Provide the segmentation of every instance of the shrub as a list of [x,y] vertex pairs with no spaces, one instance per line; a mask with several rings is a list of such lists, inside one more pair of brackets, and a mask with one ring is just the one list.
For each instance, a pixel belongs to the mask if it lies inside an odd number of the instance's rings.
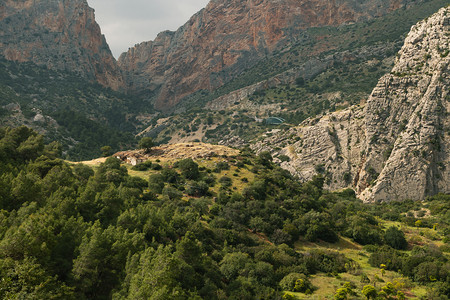
[[185,159],[178,161],[175,165],[175,167],[178,167],[181,171],[182,174],[186,179],[197,180],[200,174],[199,171],[198,164],[193,161],[192,159],[188,158],[189,159]]
[[138,164],[132,167],[132,170],[139,171],[145,171],[149,170],[153,166],[151,161],[145,161],[145,162]]
[[219,182],[222,186],[226,188],[231,186],[232,184],[232,179],[230,177],[226,176],[222,176],[219,180]]
[[305,292],[308,290],[313,290],[313,286],[312,285],[308,279],[304,274],[296,273],[291,273],[287,275],[280,281],[280,287],[284,290],[294,292]]
[[168,198],[168,199],[173,200],[179,200],[183,197],[182,192],[181,192],[176,189],[172,187],[168,186],[163,189],[162,194]]
[[290,158],[286,155],[279,155],[278,158],[283,162],[289,162],[290,160]]
[[198,182],[192,181],[188,186],[186,190],[186,193],[190,196],[198,197],[205,196],[208,194],[209,187],[208,184],[203,181]]
[[375,299],[377,297],[377,293],[376,289],[372,286],[371,285],[367,285],[363,287],[362,293],[368,300],[371,299]]
[[396,271],[402,268],[403,260],[403,255],[398,251],[386,245],[378,248],[378,250],[372,253],[369,259],[370,265],[374,267],[378,267],[382,264],[386,264],[386,269]]
[[384,239],[387,245],[388,245],[395,249],[400,250],[406,249],[407,245],[407,241],[406,241],[404,233],[396,227],[394,226],[390,226],[386,231],[384,235]]
[[152,174],[151,176],[150,174],[148,186],[151,191],[158,194],[161,194],[164,187],[164,176],[163,176],[160,174]]
[[214,172],[217,172],[218,173],[223,170],[229,170],[230,168],[229,163],[224,161],[221,161],[217,163]]

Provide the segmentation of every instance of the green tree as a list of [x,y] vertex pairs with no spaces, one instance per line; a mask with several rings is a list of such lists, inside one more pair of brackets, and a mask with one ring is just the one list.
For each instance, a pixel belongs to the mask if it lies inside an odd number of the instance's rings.
[[387,282],[386,285],[381,288],[383,292],[384,291],[387,295],[395,295],[397,291],[396,291],[395,287],[391,282]]
[[16,261],[10,258],[0,259],[0,299],[55,299],[77,299],[74,292],[74,289],[57,280],[56,276],[52,276],[40,265],[32,258],[25,258],[24,260]]
[[152,138],[148,137],[143,137],[139,142],[138,147],[145,150],[145,153],[150,153],[152,147],[154,147],[154,143]]
[[404,233],[396,227],[394,226],[390,226],[386,231],[384,235],[384,239],[386,243],[390,246],[395,249],[401,250],[406,249],[407,245],[407,241],[406,241]]
[[86,297],[91,299],[98,298],[106,298],[113,288],[117,287],[120,279],[120,275],[124,268],[127,258],[128,253],[132,253],[142,249],[144,245],[144,239],[142,234],[133,233],[111,226],[104,230],[100,226],[100,222],[97,221],[87,230],[79,247],[79,256],[74,260],[73,271],[73,276],[79,289]]
[[162,299],[166,300],[173,299],[186,299],[188,298],[181,286],[181,280],[184,275],[191,275],[183,273],[182,263],[179,258],[175,257],[172,253],[171,247],[165,247],[161,244],[156,251],[149,247],[140,255],[138,267],[134,270],[134,274],[129,274],[130,280],[130,286],[127,299]]
[[340,288],[336,290],[334,297],[335,300],[345,300],[349,298],[347,298],[348,292],[347,288],[343,288],[345,287],[341,288]]
[[14,208],[18,208],[22,203],[35,201],[36,202],[41,202],[42,198],[41,191],[42,191],[41,180],[38,175],[24,171],[21,171],[16,178],[12,181],[11,190],[11,194],[14,198]]
[[44,149],[43,136],[39,135],[33,132],[28,138],[25,142],[24,140],[17,149],[19,155],[25,160],[32,160],[37,158]]
[[149,179],[148,186],[151,191],[157,194],[161,194],[163,190],[164,186],[164,177],[160,174],[153,174],[149,176]]
[[305,85],[305,81],[303,77],[302,78],[301,76],[297,78],[296,81],[295,80],[297,86],[302,87]]
[[103,157],[107,157],[111,155],[111,150],[112,150],[111,146],[104,146],[100,148],[101,152],[102,152],[101,156]]
[[165,186],[162,192],[162,194],[170,200],[179,200],[181,199],[183,195],[182,192],[170,186]]
[[186,193],[190,196],[197,197],[205,196],[208,194],[209,186],[205,182],[201,181],[199,182],[194,181],[190,182],[186,189]]
[[371,285],[367,285],[362,288],[362,293],[368,300],[372,299],[376,299],[377,295],[377,292],[375,288]]
[[309,289],[310,290],[312,290],[312,286],[308,279],[304,274],[298,273],[291,273],[287,275],[280,281],[279,285],[282,289],[286,291],[297,292],[304,292]]
[[270,152],[268,151],[263,151],[258,155],[257,162],[258,163],[266,167],[271,167],[271,164],[273,160],[273,158]]
[[222,261],[220,263],[220,270],[226,279],[230,280],[234,279],[245,271],[246,267],[251,261],[248,254],[240,252],[236,252],[234,253],[230,253],[226,254]]
[[179,161],[174,165],[179,168],[181,172],[182,175],[187,179],[194,180],[198,179],[200,174],[198,166],[198,164],[194,162],[191,158],[187,158]]

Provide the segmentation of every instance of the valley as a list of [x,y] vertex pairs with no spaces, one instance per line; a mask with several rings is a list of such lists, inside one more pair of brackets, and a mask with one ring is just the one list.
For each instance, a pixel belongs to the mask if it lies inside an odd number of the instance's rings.
[[271,299],[278,300],[313,299],[421,299],[444,300],[450,298],[450,169],[449,152],[450,118],[450,8],[448,0],[374,0],[327,2],[312,0],[213,0],[176,31],[162,31],[155,40],[134,45],[116,61],[87,1],[7,0],[0,3],[0,299]]

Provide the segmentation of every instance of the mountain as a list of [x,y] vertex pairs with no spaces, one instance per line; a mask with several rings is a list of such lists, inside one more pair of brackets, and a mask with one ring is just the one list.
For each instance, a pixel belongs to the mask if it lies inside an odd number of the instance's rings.
[[16,127],[25,125],[45,135],[47,141],[56,140],[62,144],[64,157],[73,160],[86,159],[101,155],[100,147],[111,146],[113,152],[135,146],[134,132],[141,124],[136,115],[151,112],[151,105],[122,93],[124,84],[121,72],[98,25],[95,20],[94,11],[85,0],[62,1],[56,0],[15,1],[8,0],[0,2],[0,126]]
[[121,93],[111,90],[80,76],[76,73],[48,69],[44,66],[39,66],[31,62],[15,62],[0,58],[0,126],[18,127],[22,125],[32,128],[44,135],[48,141],[59,141],[62,145],[65,158],[73,160],[92,158],[100,155],[100,147],[108,145],[115,151],[132,147],[135,143],[133,133],[140,124],[136,117],[139,113],[148,112],[151,106]]
[[[240,147],[251,142],[266,131],[273,129],[282,129],[288,126],[296,126],[307,118],[350,106],[367,99],[380,78],[392,69],[395,56],[400,49],[411,26],[431,15],[447,4],[447,1],[433,0],[413,5],[408,8],[393,11],[384,16],[362,22],[337,26],[326,26],[303,29],[298,42],[289,44],[274,52],[222,86],[212,91],[199,91],[189,96],[175,107],[173,115],[161,114],[153,116],[146,129],[143,133],[162,143],[191,142],[197,140],[209,143],[219,143],[236,147]],[[276,126],[260,122],[273,116],[284,118],[286,123]]]
[[382,201],[412,199],[421,199],[439,192],[448,193],[450,176],[449,149],[448,139],[450,124],[448,113],[450,107],[449,46],[450,9],[448,6],[432,16],[412,27],[401,50],[398,54],[392,71],[381,78],[366,103],[320,117],[309,119],[299,126],[265,138],[253,147],[259,151],[269,150],[284,161],[282,166],[303,179],[309,179],[319,172],[324,174],[328,188],[335,189],[351,186],[355,188],[360,198],[366,201]]
[[55,0],[5,0],[0,2],[0,54],[8,60],[20,62],[31,62],[57,70],[65,70],[77,73],[83,77],[107,87],[117,90],[125,85],[119,68],[94,17],[94,10],[89,7],[86,0],[59,1]]
[[[121,55],[118,61],[120,67],[124,72],[129,90],[149,98],[155,99],[155,108],[165,111],[170,110],[185,97],[199,90],[213,90],[221,86],[282,47],[302,40],[302,33],[306,28],[347,24],[374,18],[400,8],[404,8],[418,1],[378,0],[348,1],[286,0],[250,0],[246,1],[234,0],[211,1],[206,8],[197,13],[184,25],[175,32],[166,31],[159,34],[155,40],[137,45]],[[324,48],[314,55],[330,49]]]

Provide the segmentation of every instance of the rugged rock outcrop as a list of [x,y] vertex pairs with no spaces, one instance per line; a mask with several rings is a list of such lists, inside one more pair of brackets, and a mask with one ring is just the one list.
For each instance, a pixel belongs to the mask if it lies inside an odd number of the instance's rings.
[[222,85],[275,50],[289,43],[295,42],[305,28],[316,26],[336,25],[358,21],[382,15],[392,10],[405,6],[415,0],[373,0],[353,1],[347,0],[333,1],[311,0],[212,0],[205,8],[195,15],[183,26],[175,32],[167,31],[159,34],[155,40],[137,45],[119,57],[119,65],[124,72],[129,90],[139,92],[155,100],[155,108],[163,110],[170,109],[184,97],[201,89],[212,90]]
[[336,189],[348,186],[354,187],[360,198],[366,201],[385,201],[409,199],[423,199],[427,196],[440,192],[449,193],[450,189],[449,139],[450,125],[448,114],[450,107],[449,49],[450,7],[440,9],[438,13],[412,27],[400,52],[391,73],[382,77],[365,105],[353,107],[312,120],[308,120],[298,127],[266,138],[254,146],[258,151],[267,150],[288,156],[291,161],[282,163],[283,167],[305,180],[309,179],[318,172],[325,174],[328,189]]
[[101,31],[99,26],[95,21],[93,9],[88,6],[86,0],[5,0],[0,2],[0,55],[7,59],[22,62],[30,61],[40,65],[44,65],[51,69],[66,70],[78,73],[82,76],[116,90],[124,86],[122,75]]

